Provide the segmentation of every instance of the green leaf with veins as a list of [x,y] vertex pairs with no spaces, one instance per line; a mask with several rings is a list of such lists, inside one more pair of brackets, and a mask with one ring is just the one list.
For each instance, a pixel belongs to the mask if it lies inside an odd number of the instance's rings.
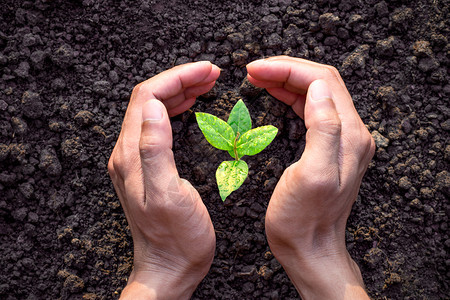
[[227,151],[236,160],[232,161],[225,161],[220,164],[216,172],[216,178],[220,196],[223,201],[234,191],[238,189],[243,183],[248,175],[248,167],[247,163],[239,159],[245,155],[254,155],[260,152],[270,144],[277,134],[278,129],[271,125],[251,129],[251,119],[247,108],[242,100],[239,100],[233,108],[227,122],[207,113],[195,113],[199,127],[210,144],[219,149]]
[[271,125],[267,125],[250,130],[243,134],[239,139],[236,146],[237,148],[237,152],[239,157],[246,155],[254,155],[260,152],[268,146],[273,140],[277,134],[278,130],[277,128]]
[[220,164],[216,172],[216,178],[218,186],[221,199],[225,201],[226,197],[236,190],[240,187],[247,177],[248,173],[248,166],[246,162],[241,160],[236,161],[225,161]]
[[248,110],[246,106],[242,100],[239,100],[233,107],[228,119],[227,123],[232,127],[235,134],[236,136],[238,132],[241,137],[245,132],[246,132],[251,129],[252,125],[251,118]]
[[213,146],[221,150],[233,150],[234,145],[235,141],[235,135],[232,127],[222,120],[213,115],[206,113],[196,113],[196,117],[199,127],[203,133],[208,142]]

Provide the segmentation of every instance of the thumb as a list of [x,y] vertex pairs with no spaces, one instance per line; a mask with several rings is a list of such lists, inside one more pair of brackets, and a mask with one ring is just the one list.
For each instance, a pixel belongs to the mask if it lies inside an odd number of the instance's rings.
[[164,191],[169,183],[175,178],[179,179],[172,150],[172,131],[167,111],[163,103],[156,99],[152,99],[143,104],[142,111],[142,120],[141,133],[139,145],[141,162],[146,190],[154,192],[159,191]]
[[306,99],[304,116],[305,124],[307,129],[305,150],[300,161],[301,168],[310,174],[319,176],[323,179],[330,179],[339,181],[339,161],[341,130],[341,121],[337,112],[332,92],[325,80],[315,80],[309,86]]

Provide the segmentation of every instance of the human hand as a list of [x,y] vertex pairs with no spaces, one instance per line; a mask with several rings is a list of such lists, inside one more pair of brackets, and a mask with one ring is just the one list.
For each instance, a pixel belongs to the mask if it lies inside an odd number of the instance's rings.
[[127,286],[121,295],[121,299],[189,299],[198,284],[208,272],[213,259],[215,248],[215,233],[209,214],[198,193],[189,182],[179,177],[174,160],[172,149],[172,133],[169,117],[183,112],[193,105],[197,96],[207,92],[213,87],[220,73],[220,68],[208,62],[197,62],[176,67],[161,73],[135,87],[123,122],[122,129],[108,164],[108,169],[128,222],[132,234],[134,246],[134,267]]
[[304,120],[307,129],[305,150],[300,160],[286,169],[275,188],[268,207],[265,220],[266,234],[272,252],[283,266],[299,292],[303,299],[368,299],[359,269],[349,255],[345,243],[345,230],[347,220],[358,193],[361,180],[374,153],[375,147],[374,141],[359,116],[343,81],[335,68],[296,58],[282,56],[256,61],[247,66],[249,81],[259,87],[265,88],[272,95],[290,106]]

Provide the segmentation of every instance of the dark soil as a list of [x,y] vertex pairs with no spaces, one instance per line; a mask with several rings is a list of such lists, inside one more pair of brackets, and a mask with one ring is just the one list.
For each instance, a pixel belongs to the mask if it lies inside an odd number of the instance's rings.
[[[349,251],[360,267],[371,297],[375,299],[449,299],[450,241],[448,227],[450,183],[449,30],[449,2],[445,0],[389,1],[316,0],[188,1],[39,0],[33,1],[1,0],[0,29],[0,299],[116,299],[124,287],[132,266],[132,242],[125,218],[106,170],[107,162],[117,137],[133,86],[167,68],[190,61],[210,60],[224,69],[216,87],[187,112],[173,119],[175,156],[180,173],[198,189],[210,212],[217,234],[217,251],[211,270],[194,295],[193,299],[299,299],[298,294],[267,245],[264,233],[264,213],[272,191],[284,169],[300,157],[304,146],[304,125],[288,107],[245,82],[245,64],[257,58],[286,54],[336,66],[340,70],[361,116],[376,140],[378,149],[361,186],[361,190],[348,224],[347,241]],[[225,118],[240,96],[247,103],[255,126],[272,124],[279,128],[279,135],[267,150],[247,159],[251,174],[242,187],[222,204],[212,175],[227,153],[211,148],[196,125],[193,112],[204,111]]]

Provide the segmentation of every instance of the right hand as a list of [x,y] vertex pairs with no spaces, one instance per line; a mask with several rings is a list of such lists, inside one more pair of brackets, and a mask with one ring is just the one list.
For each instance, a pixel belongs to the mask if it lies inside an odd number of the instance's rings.
[[374,141],[359,116],[343,81],[335,68],[297,58],[282,56],[256,61],[247,66],[249,81],[256,86],[264,88],[272,95],[290,106],[304,120],[307,129],[306,146],[301,159],[286,169],[275,188],[267,210],[265,223],[267,239],[274,255],[283,266],[303,299],[367,299],[359,269],[349,255],[345,245],[345,230],[347,220],[358,193],[361,180],[374,153],[375,147]]

